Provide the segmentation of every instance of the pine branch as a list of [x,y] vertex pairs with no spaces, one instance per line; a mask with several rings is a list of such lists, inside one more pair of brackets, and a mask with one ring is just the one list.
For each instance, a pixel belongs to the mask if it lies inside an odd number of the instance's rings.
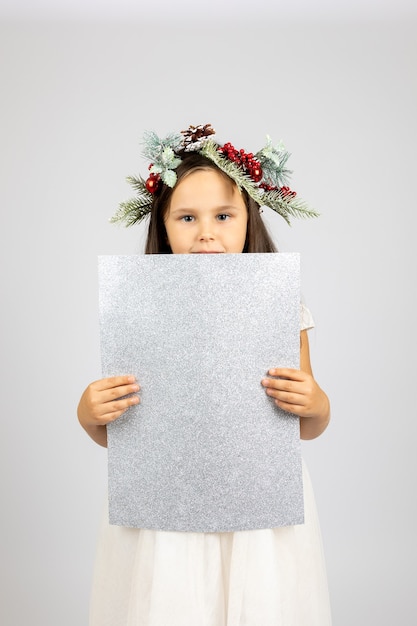
[[285,148],[282,142],[274,146],[271,139],[267,134],[267,140],[265,146],[255,154],[255,158],[260,162],[263,172],[263,181],[272,186],[284,186],[288,181],[291,172],[285,168],[285,166],[289,158],[290,154]]
[[137,198],[133,198],[125,202],[120,203],[118,211],[115,214],[110,220],[111,223],[117,223],[124,222],[127,227],[131,226],[139,222],[150,213],[150,206],[149,201]]
[[141,177],[129,176],[126,180],[134,189],[137,193],[137,196],[119,204],[119,208],[115,214],[110,220],[111,223],[117,223],[124,222],[127,227],[131,226],[139,222],[150,213],[153,199],[152,194],[147,190],[145,182]]
[[142,193],[146,190],[145,182],[143,178],[140,176],[139,177],[133,176],[129,176],[125,178],[127,179],[126,180],[131,186],[135,191],[141,194]]
[[270,159],[264,157],[259,160],[262,168],[264,181],[273,186],[277,186],[279,187],[283,186],[288,185],[290,178],[292,174],[292,171],[284,167],[287,160],[289,156],[289,153],[286,153],[286,158],[278,166]]
[[[306,202],[299,198],[289,195],[284,195],[278,190],[266,191],[258,187],[251,177],[247,174],[237,165],[225,157],[219,152],[217,144],[210,140],[204,143],[201,153],[212,161],[226,174],[233,180],[240,189],[244,189],[260,206],[267,206],[280,215],[290,226],[290,217],[299,217],[306,218],[319,216],[317,212],[309,208]],[[283,153],[282,165],[284,165],[289,157],[289,153]],[[290,173],[290,170],[282,169],[280,173],[281,177]]]
[[260,204],[267,206],[272,209],[285,219],[285,220],[290,226],[290,217],[299,218],[311,218],[318,217],[320,214],[313,209],[310,209],[305,201],[298,197],[287,196],[283,196],[279,190],[275,190],[271,191],[265,191]]
[[255,199],[255,195],[259,195],[261,198],[261,193],[251,177],[238,166],[222,154],[218,149],[218,145],[211,140],[207,140],[200,151],[200,153],[208,158],[227,175],[233,180],[240,189],[245,189],[250,196]]

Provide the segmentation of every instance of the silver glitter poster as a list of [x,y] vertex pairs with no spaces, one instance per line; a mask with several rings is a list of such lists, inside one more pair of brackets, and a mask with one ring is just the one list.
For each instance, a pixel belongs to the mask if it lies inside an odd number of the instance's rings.
[[108,427],[108,463],[110,524],[161,530],[212,532],[267,528],[303,523],[303,492],[298,418],[279,410],[260,384],[270,368],[276,366],[299,368],[300,328],[300,275],[298,254],[269,254],[99,256],[100,323],[103,377],[133,373],[141,386],[141,401]]

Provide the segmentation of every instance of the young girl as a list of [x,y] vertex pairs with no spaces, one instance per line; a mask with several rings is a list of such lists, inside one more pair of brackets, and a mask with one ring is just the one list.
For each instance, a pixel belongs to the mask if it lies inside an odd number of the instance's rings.
[[[218,533],[166,532],[109,525],[107,512],[104,517],[99,540],[91,604],[90,626],[329,626],[331,622],[325,568],[313,493],[307,471],[303,466],[305,524],[258,530]],[[288,154],[281,145],[273,146],[268,138],[266,147],[255,155],[235,150],[231,143],[220,146],[210,137],[215,133],[209,124],[160,139],[152,133],[146,135],[146,155],[151,162],[148,180],[130,178],[139,195],[122,205],[114,220],[124,220],[130,225],[150,214],[146,253],[198,254],[276,251],[260,215],[260,205],[267,205],[285,217],[314,214],[286,185],[288,172],[285,168]],[[301,439],[312,439],[320,435],[328,424],[330,413],[329,400],[314,378],[310,363],[307,331],[313,324],[309,311],[301,304],[300,353],[300,370],[273,367],[260,386],[280,408],[299,416]],[[133,376],[117,376],[92,382],[83,393],[78,408],[79,421],[95,442],[107,446],[106,425],[120,417],[129,407],[140,402],[140,386]]]

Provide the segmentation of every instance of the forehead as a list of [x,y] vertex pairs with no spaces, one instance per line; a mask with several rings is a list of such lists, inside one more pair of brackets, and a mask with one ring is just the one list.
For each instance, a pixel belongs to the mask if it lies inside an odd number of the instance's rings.
[[232,203],[233,205],[246,207],[244,199],[237,185],[228,177],[222,172],[209,168],[192,170],[177,183],[171,197],[170,207],[185,203],[190,204],[199,203],[203,204],[208,203],[217,204]]

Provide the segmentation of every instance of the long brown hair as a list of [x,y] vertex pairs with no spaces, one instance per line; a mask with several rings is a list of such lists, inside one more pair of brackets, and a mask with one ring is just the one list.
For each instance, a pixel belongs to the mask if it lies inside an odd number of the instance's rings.
[[[160,190],[155,194],[151,213],[145,250],[145,254],[157,254],[172,253],[167,238],[164,220],[174,189],[163,184]],[[259,205],[243,190],[242,191],[248,213],[248,217],[246,239],[243,252],[250,253],[278,252],[261,217]],[[212,169],[224,176],[230,181],[232,180],[225,174],[209,159],[195,152],[188,152],[181,155],[182,161],[176,170],[177,176],[177,184],[185,177],[195,171],[203,169]]]

